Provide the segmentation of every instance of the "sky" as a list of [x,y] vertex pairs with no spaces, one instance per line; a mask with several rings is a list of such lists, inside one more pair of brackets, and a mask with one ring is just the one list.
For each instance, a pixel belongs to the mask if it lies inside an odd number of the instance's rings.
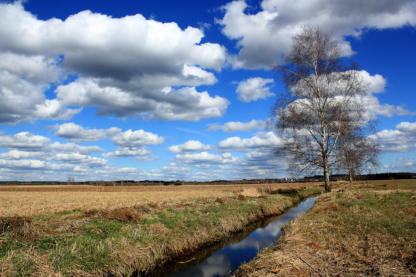
[[57,1],[30,0],[26,1],[0,1],[0,181],[25,180],[66,181],[69,177],[77,180],[205,180],[291,177],[287,170],[287,161],[273,152],[283,141],[272,129],[273,105],[278,95],[286,90],[273,68],[282,63],[292,44],[292,37],[300,32],[304,26],[315,26],[338,41],[345,55],[357,62],[362,80],[368,87],[362,100],[370,118],[377,122],[376,129],[369,137],[381,146],[380,165],[373,172],[416,172],[416,2],[412,0],[354,0],[348,1],[338,0],[188,1],[91,1]]

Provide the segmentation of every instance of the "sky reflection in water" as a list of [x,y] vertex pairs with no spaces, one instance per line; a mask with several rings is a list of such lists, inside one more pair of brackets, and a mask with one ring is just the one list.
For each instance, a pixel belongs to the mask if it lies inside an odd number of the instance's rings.
[[260,250],[271,245],[281,236],[282,232],[281,228],[287,223],[296,218],[304,214],[308,209],[312,207],[317,197],[313,197],[301,202],[298,206],[291,209],[286,213],[274,221],[269,224],[264,228],[258,228],[242,240],[236,243],[231,244],[215,252],[210,256],[199,263],[194,265],[191,264],[182,270],[172,274],[173,277],[192,277],[196,276],[207,277],[217,277],[228,276],[239,267],[242,263],[247,262],[254,258]]

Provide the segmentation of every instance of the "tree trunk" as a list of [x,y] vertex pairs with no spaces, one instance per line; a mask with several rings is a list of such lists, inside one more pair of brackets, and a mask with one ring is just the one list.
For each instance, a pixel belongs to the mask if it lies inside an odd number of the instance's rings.
[[350,187],[352,184],[353,178],[353,174],[352,170],[349,170],[349,181]]
[[326,192],[330,192],[331,191],[329,175],[329,170],[328,163],[325,159],[324,164],[324,172],[325,186],[325,190]]

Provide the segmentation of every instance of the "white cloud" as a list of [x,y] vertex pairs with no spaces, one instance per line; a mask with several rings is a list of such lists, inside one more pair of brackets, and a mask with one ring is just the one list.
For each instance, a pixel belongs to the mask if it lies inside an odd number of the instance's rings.
[[[352,71],[355,75],[357,81],[361,83],[363,91],[363,94],[358,94],[352,99],[347,101],[361,105],[364,111],[363,117],[366,121],[373,120],[379,115],[390,117],[398,115],[415,115],[416,112],[408,110],[402,106],[396,106],[388,104],[382,104],[375,95],[376,94],[384,92],[387,81],[384,77],[378,74],[370,75],[365,69],[360,71]],[[331,94],[331,101],[336,101],[344,99],[342,95],[339,95],[339,91],[344,91],[347,84],[341,81],[334,82],[332,86],[326,89],[326,85],[321,86],[329,91]],[[289,105],[297,106],[297,108],[302,109],[302,104],[306,104],[310,103],[308,99],[304,98],[302,99],[298,99]],[[339,73],[332,73],[328,76],[320,75],[319,82],[325,83],[327,78],[331,78]],[[292,90],[299,89],[295,85]],[[302,89],[298,91],[303,91]]]
[[0,159],[0,166],[2,167],[16,169],[29,169],[27,170],[41,169],[46,168],[46,164],[44,161],[36,160],[4,160]]
[[51,58],[47,58],[40,55],[28,56],[6,52],[0,54],[0,69],[16,76],[21,76],[30,81],[34,83],[43,83],[56,82],[59,78],[60,73],[59,69],[56,64],[56,60]]
[[[60,125],[53,126],[56,130],[55,135],[77,142],[85,142],[102,140],[108,138],[114,142],[118,146],[116,150],[112,152],[103,153],[101,157],[136,157],[137,160],[142,161],[147,161],[154,160],[156,157],[152,152],[145,148],[146,145],[153,144],[161,144],[164,142],[164,138],[150,132],[139,130],[134,131],[130,130],[123,132],[119,128],[113,127],[106,129],[86,129],[81,126],[71,122]],[[100,148],[87,146],[78,146],[76,154],[80,154],[82,155],[81,150],[85,152],[89,150],[96,153],[98,149],[101,153],[104,151]],[[73,154],[66,154],[64,155],[57,156],[58,160],[70,162],[71,158],[67,160],[63,159]],[[64,150],[64,145],[57,145],[53,148]],[[90,160],[85,162],[96,162],[96,160]],[[77,146],[72,143],[72,147]],[[78,155],[75,157],[82,157]],[[70,144],[65,144],[69,146]]]
[[12,160],[29,159],[40,159],[44,157],[44,153],[43,152],[35,151],[25,151],[14,149],[13,149],[8,152],[2,153],[0,153],[0,159]]
[[[90,154],[104,151],[99,146],[82,146],[72,143],[64,143],[54,142],[53,144],[49,138],[32,134],[28,132],[22,132],[12,135],[0,135],[0,147],[7,148],[9,152],[0,153],[0,168],[5,175],[1,176],[10,180],[37,180],[48,179],[52,180],[58,176],[61,178],[67,174],[74,174],[74,172],[89,172],[93,169],[106,166],[107,162],[105,159],[93,156]],[[36,169],[36,173],[32,172]]]
[[379,170],[390,172],[414,172],[416,167],[416,160],[412,159],[408,159],[404,157],[399,157],[392,163],[383,163],[379,166]]
[[245,131],[260,130],[267,129],[268,127],[268,123],[262,120],[254,120],[254,119],[248,122],[238,122],[233,121],[227,122],[222,125],[217,123],[209,124],[208,126],[208,130],[211,131],[221,130],[225,132],[232,132]]
[[63,153],[70,153],[74,152],[84,154],[90,154],[98,152],[102,152],[105,151],[101,148],[97,146],[82,146],[72,143],[63,143],[55,142],[47,146],[47,150],[50,151],[58,152]]
[[[119,128],[113,127],[106,129],[86,129],[81,126],[71,122],[60,125],[53,126],[56,130],[55,135],[65,138],[72,141],[79,142],[96,141],[108,138],[114,142],[118,146],[115,151],[102,154],[103,157],[135,157],[141,160],[153,160],[155,157],[151,155],[151,152],[144,146],[151,144],[162,144],[165,139],[155,134],[141,130],[134,131],[130,130],[123,132]],[[101,148],[100,151],[104,151]]]
[[0,158],[5,159],[16,159],[14,160],[23,159],[30,159],[49,160],[53,160],[56,154],[61,153],[61,154],[66,153],[72,154],[73,153],[77,153],[85,155],[90,155],[90,154],[103,151],[104,150],[97,146],[82,146],[72,143],[62,144],[58,142],[55,142],[51,144],[41,144],[36,145],[36,143],[29,147],[21,147],[21,145],[6,145],[10,149],[8,152],[0,153]]
[[81,126],[71,122],[60,125],[56,126],[56,130],[55,135],[75,142],[79,142],[96,141],[105,139],[107,137],[122,132],[119,128],[114,127],[106,129],[86,129]]
[[225,153],[221,155],[214,154],[204,151],[205,152],[195,153],[190,153],[180,154],[176,155],[175,160],[176,162],[181,163],[198,165],[202,165],[207,163],[210,164],[214,164],[233,163],[237,161],[238,159],[234,157],[229,153]]
[[117,74],[116,70],[120,70],[119,75],[127,77],[137,74],[137,68],[159,69],[157,67],[173,70],[183,70],[185,64],[211,68],[219,70],[224,62],[225,58],[225,51],[219,44],[205,43],[200,43],[204,35],[200,29],[189,27],[183,30],[174,22],[164,23],[153,20],[148,20],[139,14],[117,18],[89,11],[83,11],[70,16],[65,21],[55,18],[44,20],[39,20],[32,14],[26,11],[21,3],[17,2],[13,4],[1,4],[0,13],[3,22],[0,33],[3,38],[8,38],[1,42],[0,47],[4,49],[22,52],[26,54],[45,53],[51,56],[65,54],[64,62],[67,67],[84,74],[93,73],[108,77]]
[[3,123],[15,124],[23,121],[32,121],[38,119],[53,119],[57,120],[64,119],[68,119],[80,111],[80,109],[69,109],[64,107],[60,102],[55,99],[46,99],[42,92],[49,87],[49,83],[58,81],[59,71],[54,60],[36,55],[34,56],[29,56],[6,53],[1,53],[0,49],[0,124]]
[[395,130],[383,130],[369,136],[369,138],[375,141],[379,146],[381,151],[386,152],[406,152],[411,151],[416,149],[416,122],[402,122],[397,125]]
[[88,78],[82,78],[69,84],[58,87],[57,92],[58,99],[67,105],[74,105],[87,107],[92,106],[98,106],[98,114],[113,114],[119,116],[140,116],[150,118],[150,119],[196,121],[205,118],[222,116],[229,104],[228,100],[219,96],[211,97],[206,91],[200,92],[192,87],[186,87],[175,90],[169,87],[149,88],[139,87],[133,84],[130,88],[125,88],[118,84],[104,80]]
[[358,36],[367,28],[384,29],[416,24],[416,4],[413,0],[387,1],[369,0],[364,3],[360,0],[354,0],[350,1],[338,0],[329,1],[325,0],[300,0],[296,1],[274,0],[263,0],[261,4],[261,10],[255,13],[248,13],[246,1],[234,1],[224,5],[225,16],[217,21],[223,26],[223,33],[231,39],[237,40],[237,45],[240,49],[238,55],[230,57],[234,67],[255,68],[270,68],[282,62],[282,58],[290,50],[292,37],[300,31],[303,26],[317,26],[324,32],[334,37],[340,41],[345,54],[352,53],[350,45],[344,38],[349,35]]
[[358,71],[358,76],[364,85],[366,90],[366,94],[358,99],[358,100],[366,110],[366,117],[369,119],[375,119],[378,114],[383,116],[390,117],[397,115],[401,116],[404,115],[412,115],[416,114],[416,112],[411,111],[406,109],[402,106],[396,106],[388,104],[381,104],[378,99],[374,94],[381,93],[385,91],[385,87],[387,82],[385,78],[379,74],[371,75],[365,70],[360,70],[362,71]]
[[400,122],[396,127],[399,131],[403,132],[407,132],[408,133],[413,135],[411,136],[416,136],[416,122]]
[[274,94],[270,92],[270,87],[267,86],[268,84],[273,83],[273,79],[266,79],[258,77],[253,77],[255,78],[250,78],[246,80],[241,81],[238,85],[236,92],[238,95],[238,99],[244,102],[248,102],[255,101],[259,99],[264,99],[273,96]]
[[14,135],[4,135],[0,136],[0,147],[8,148],[11,149],[15,148],[16,149],[27,150],[27,151],[40,149],[46,146],[50,141],[50,139],[42,136],[32,134],[28,132],[21,132]]
[[147,132],[143,130],[138,130],[134,131],[130,130],[127,130],[127,131],[119,133],[113,136],[111,139],[116,145],[124,147],[141,147],[145,145],[152,144],[160,144],[164,143],[164,138],[150,132]]
[[101,166],[106,164],[108,162],[104,159],[78,153],[58,153],[53,160],[66,162],[72,164],[87,164],[90,166]]
[[272,148],[282,146],[283,140],[277,136],[274,132],[270,131],[271,132],[261,132],[250,138],[249,138],[231,137],[219,142],[218,145],[219,149],[226,151],[241,151],[243,152],[251,150],[249,149],[264,148]]
[[119,147],[113,152],[111,152],[103,154],[104,157],[134,157],[132,156],[141,157],[147,156],[152,153],[147,149],[143,148],[139,148],[131,147],[132,148],[126,147]]
[[[13,108],[15,105],[0,107],[4,113],[0,113],[0,122],[15,122],[32,119],[47,118],[70,119],[79,109],[65,109],[65,105],[85,107],[97,107],[97,114],[112,114],[118,116],[141,116],[166,120],[197,121],[204,118],[222,116],[229,103],[226,99],[218,96],[210,96],[207,91],[199,92],[194,86],[214,84],[217,80],[211,70],[221,70],[226,58],[226,48],[214,43],[200,42],[204,36],[202,29],[190,27],[182,29],[174,22],[166,23],[144,18],[141,14],[116,18],[88,11],[83,11],[70,16],[64,20],[58,19],[41,20],[24,9],[20,1],[12,4],[0,3],[0,55],[5,55],[5,61],[0,64],[13,78],[7,76],[10,80],[1,80],[2,75],[0,70],[0,84],[8,84],[8,89],[0,94],[1,103],[15,104],[28,102],[26,107]],[[45,101],[43,93],[51,81],[58,81],[57,98]],[[81,76],[76,81],[68,84],[58,83],[69,74]],[[10,94],[18,94],[22,97],[14,102]],[[27,111],[36,105],[36,112],[31,114]],[[17,67],[11,67],[9,61],[14,61]],[[18,79],[26,75],[25,81]]]
[[148,172],[144,173],[145,174],[147,178],[151,179],[166,180],[180,180],[191,179],[190,176],[192,176],[192,171],[189,167],[173,166],[162,166],[161,168],[152,170]]
[[210,150],[212,148],[208,145],[205,145],[199,141],[195,140],[190,140],[180,145],[174,145],[169,147],[168,150],[175,153],[189,152],[198,151]]

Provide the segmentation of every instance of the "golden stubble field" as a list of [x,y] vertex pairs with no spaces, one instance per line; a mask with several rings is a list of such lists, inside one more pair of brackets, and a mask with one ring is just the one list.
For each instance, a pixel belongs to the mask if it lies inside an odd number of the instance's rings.
[[184,202],[190,202],[203,199],[214,199],[218,197],[233,197],[242,193],[248,196],[257,194],[263,190],[294,189],[300,189],[306,187],[317,186],[321,183],[279,183],[277,184],[252,184],[230,185],[194,185],[172,186],[97,186],[75,185],[50,186],[46,185],[42,186],[0,186],[0,217],[17,216],[30,216],[42,214],[47,214],[64,211],[102,209],[113,209],[125,207],[132,207],[138,205],[153,204],[163,205]]

